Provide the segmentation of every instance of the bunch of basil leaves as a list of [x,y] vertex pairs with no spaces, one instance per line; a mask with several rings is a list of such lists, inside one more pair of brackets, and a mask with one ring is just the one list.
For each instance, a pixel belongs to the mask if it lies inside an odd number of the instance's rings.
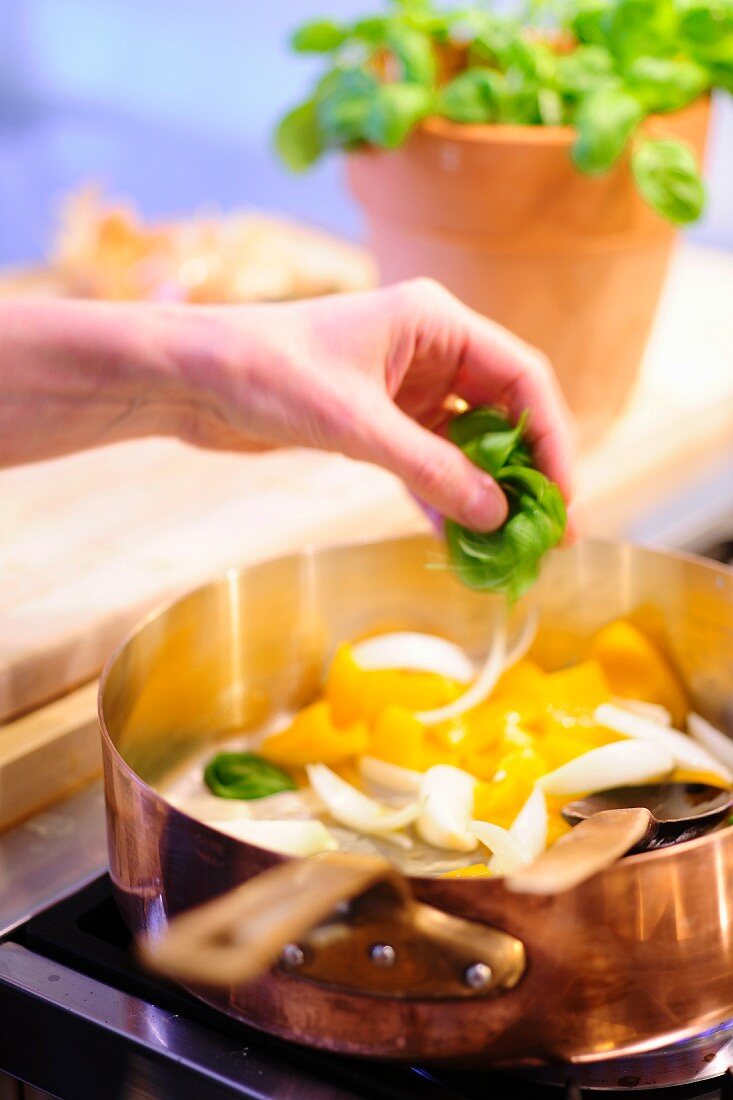
[[473,462],[491,475],[505,491],[509,505],[508,517],[500,529],[488,534],[477,533],[451,520],[446,520],[445,531],[451,562],[459,578],[470,588],[504,594],[512,602],[529,589],[537,578],[541,557],[562,538],[566,524],[566,509],[558,487],[532,465],[532,456],[523,438],[527,414],[522,416],[516,426],[512,426],[500,410],[490,407],[479,407],[457,417],[450,424],[450,437]]
[[[698,218],[704,205],[704,189],[695,156],[688,146],[673,138],[646,138],[642,122],[649,115],[675,111],[716,87],[733,92],[733,0],[551,0],[535,0],[526,19],[489,11],[480,5],[443,11],[430,0],[392,0],[387,13],[344,24],[323,20],[304,24],[291,39],[296,52],[324,55],[328,67],[309,98],[281,119],[276,142],[283,160],[294,170],[303,170],[329,149],[354,149],[365,143],[388,148],[399,147],[423,118],[436,114],[459,123],[568,124],[578,129],[572,155],[578,168],[590,174],[608,170],[630,144],[634,182],[647,202],[670,223],[687,224]],[[460,56],[463,69],[449,79],[442,77],[440,58]]]

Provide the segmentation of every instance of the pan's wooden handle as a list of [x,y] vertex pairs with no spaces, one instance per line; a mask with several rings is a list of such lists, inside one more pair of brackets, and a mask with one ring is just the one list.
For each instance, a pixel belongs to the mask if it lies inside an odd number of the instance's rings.
[[259,875],[231,892],[172,919],[163,934],[139,944],[143,962],[168,977],[187,983],[229,987],[255,979],[277,963],[286,972],[344,992],[398,998],[431,999],[479,997],[498,994],[515,986],[525,969],[525,951],[520,941],[502,930],[454,916],[414,900],[404,877],[385,859],[339,853],[325,853],[306,860],[291,860]]
[[286,944],[296,942],[337,908],[381,881],[388,881],[398,891],[405,892],[404,881],[391,864],[378,857],[360,857],[339,853],[326,853],[307,860],[291,860],[274,867],[226,894],[172,919],[163,938],[147,938],[140,945],[140,955],[149,966],[176,980],[221,985],[249,981],[271,966]]
[[583,821],[530,865],[507,877],[506,888],[514,892],[542,895],[553,895],[573,888],[614,863],[644,838],[652,827],[653,821],[649,810],[640,808],[602,811]]

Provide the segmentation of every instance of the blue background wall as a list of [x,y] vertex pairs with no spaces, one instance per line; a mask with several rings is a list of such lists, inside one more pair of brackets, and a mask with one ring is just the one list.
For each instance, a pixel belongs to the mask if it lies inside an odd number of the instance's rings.
[[[285,210],[354,236],[359,232],[358,214],[343,191],[337,158],[305,176],[290,177],[275,160],[269,143],[273,122],[304,91],[318,63],[288,55],[287,33],[299,20],[322,14],[347,16],[374,8],[374,0],[0,0],[0,263],[39,258],[44,252],[58,197],[84,180],[97,179],[117,194],[131,197],[150,216],[205,207],[225,209],[246,204]],[[710,166],[710,201],[707,216],[693,236],[706,242],[733,248],[733,109],[729,101],[719,103]]]

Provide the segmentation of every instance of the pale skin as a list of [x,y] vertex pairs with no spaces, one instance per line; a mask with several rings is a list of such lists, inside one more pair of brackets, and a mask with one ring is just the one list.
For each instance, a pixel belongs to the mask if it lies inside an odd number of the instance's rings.
[[282,304],[215,307],[102,302],[17,300],[0,303],[0,466],[28,462],[144,435],[172,435],[201,447],[245,452],[280,446],[316,447],[380,465],[401,477],[410,490],[434,510],[478,530],[494,530],[506,517],[506,499],[490,477],[476,468],[441,434],[450,415],[445,406],[457,397],[470,404],[501,404],[513,418],[530,409],[529,434],[537,464],[559,485],[568,502],[572,495],[572,430],[565,405],[543,355],[503,329],[478,315],[430,280],[415,280],[374,291]]

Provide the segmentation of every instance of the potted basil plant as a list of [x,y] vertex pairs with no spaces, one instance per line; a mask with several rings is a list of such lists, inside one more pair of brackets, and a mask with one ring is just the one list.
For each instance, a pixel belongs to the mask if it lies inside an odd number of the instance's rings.
[[303,170],[331,149],[345,151],[350,188],[366,212],[369,235],[383,282],[421,274],[435,277],[470,305],[494,318],[548,353],[586,439],[598,437],[623,407],[637,374],[678,227],[693,223],[703,211],[705,194],[701,171],[712,89],[733,90],[733,0],[567,0],[551,10],[536,4],[526,19],[476,6],[444,10],[429,0],[396,0],[383,12],[346,24],[323,20],[304,24],[292,37],[295,52],[322,54],[324,70],[310,96],[281,119],[276,138],[280,155],[293,170]]

